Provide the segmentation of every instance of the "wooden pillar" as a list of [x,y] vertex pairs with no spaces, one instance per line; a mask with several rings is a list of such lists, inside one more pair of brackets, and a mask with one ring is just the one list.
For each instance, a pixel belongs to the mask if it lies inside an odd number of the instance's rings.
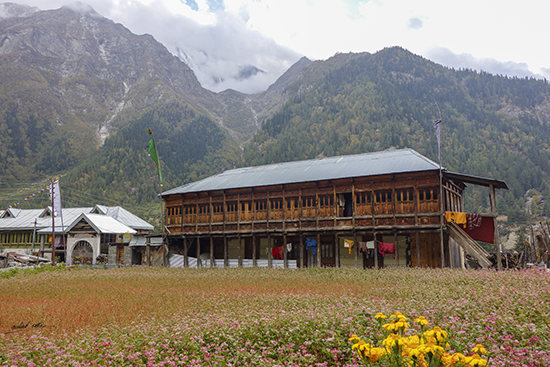
[[359,246],[357,240],[357,234],[354,230],[353,236],[354,234],[354,242],[355,250],[354,248],[355,262],[355,267],[357,270],[358,266],[358,262],[359,250]]
[[196,238],[197,242],[196,254],[197,262],[197,268],[200,268],[202,266],[200,258],[201,247],[200,242],[200,237],[198,237]]
[[379,269],[378,259],[378,255],[379,251],[378,248],[378,244],[376,232],[375,231],[373,235],[374,239],[374,261],[375,269]]
[[253,266],[256,267],[257,265],[257,253],[256,242],[256,238],[253,234],[252,237],[252,248]]
[[183,266],[186,268],[188,268],[188,246],[187,239],[184,235],[183,239],[184,255],[184,262]]
[[243,259],[241,239],[241,235],[239,233],[238,238],[238,266],[241,267],[243,266],[243,262],[242,259]]
[[228,250],[228,244],[227,237],[225,234],[223,238],[224,254],[224,268],[225,268],[229,267]]
[[287,237],[285,233],[283,236],[283,252],[284,268],[287,269],[288,269],[288,263],[287,246]]
[[304,268],[304,249],[303,236],[301,232],[300,234],[299,252],[300,262],[300,268]]
[[[442,268],[446,267],[445,260],[444,238],[443,227],[445,213],[445,209],[444,204],[442,199],[440,199],[440,211],[439,215],[440,227],[439,231],[440,235],[440,240],[441,262],[441,266]],[[441,193],[443,192],[442,171],[441,166],[440,164],[439,177],[439,192],[441,194],[437,196],[441,198],[442,197]]]
[[399,259],[398,242],[398,236],[396,231],[394,234],[394,237],[395,250],[396,262],[396,266],[399,267]]
[[490,199],[491,209],[494,219],[494,242],[496,250],[497,258],[497,268],[500,272],[502,269],[502,263],[500,247],[499,240],[499,235],[497,223],[497,219],[496,198],[495,189],[493,184],[490,184]]
[[335,233],[334,236],[335,241],[334,242],[335,250],[334,248],[335,260],[335,267],[339,268],[340,266],[340,255],[339,251],[340,249],[339,242],[339,238],[337,233]]
[[272,268],[273,263],[272,260],[273,260],[272,253],[272,247],[271,238],[270,234],[268,234],[267,239],[268,245],[267,243],[268,255],[268,268]]
[[416,241],[417,259],[417,267],[422,267],[421,260],[420,240],[420,233],[418,232],[416,232]]
[[210,235],[210,266],[211,268],[214,267],[214,258],[213,249],[214,251],[213,237],[214,236]]
[[[43,257],[44,257],[45,241],[45,235],[40,235],[40,256]],[[71,263],[72,265],[72,262]]]
[[321,242],[320,238],[321,238],[320,234],[317,234],[317,266],[320,267],[321,267]]
[[146,264],[147,266],[151,266],[150,248],[150,238],[148,237],[146,241]]

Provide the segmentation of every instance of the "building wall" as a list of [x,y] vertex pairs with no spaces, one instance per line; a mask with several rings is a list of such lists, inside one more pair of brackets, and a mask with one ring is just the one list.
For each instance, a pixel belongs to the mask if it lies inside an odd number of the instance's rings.
[[100,236],[95,233],[85,234],[79,233],[78,236],[71,235],[69,234],[67,241],[67,259],[66,263],[69,265],[72,265],[72,257],[74,248],[76,244],[80,241],[87,241],[91,246],[93,251],[92,260],[92,264],[96,265],[96,259],[100,253]]

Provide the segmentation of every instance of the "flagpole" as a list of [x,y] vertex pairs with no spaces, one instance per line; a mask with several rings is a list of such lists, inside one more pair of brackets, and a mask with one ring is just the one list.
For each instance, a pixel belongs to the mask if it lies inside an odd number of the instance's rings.
[[162,195],[162,177],[160,167],[160,157],[156,148],[156,144],[152,130],[149,128],[147,128],[147,133],[151,136],[153,143],[156,156],[156,160],[152,157],[155,162],[158,166],[157,171],[159,177],[160,189],[160,195],[159,195],[161,207],[161,225],[162,243],[161,245],[163,249],[163,265],[167,267],[167,253],[165,245],[166,240],[165,237],[165,215],[163,206]]
[[55,266],[55,214],[54,193],[54,185],[53,178],[51,178],[51,187],[50,185],[51,191],[51,200],[52,210],[51,214],[52,218],[52,266]]

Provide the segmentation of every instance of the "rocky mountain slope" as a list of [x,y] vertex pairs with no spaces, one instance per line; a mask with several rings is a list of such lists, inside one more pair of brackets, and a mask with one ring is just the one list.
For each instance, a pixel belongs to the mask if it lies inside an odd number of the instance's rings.
[[151,108],[176,102],[186,104],[198,113],[213,119],[240,144],[249,138],[259,127],[259,120],[266,116],[265,110],[276,109],[282,100],[281,91],[269,92],[256,96],[249,96],[231,90],[217,94],[202,88],[192,70],[149,35],[135,35],[123,26],[101,16],[92,9],[84,5],[47,11],[11,3],[5,3],[0,6],[0,129],[3,133],[0,142],[6,149],[0,155],[0,176],[19,178],[51,174],[68,169],[83,161],[99,148],[113,132],[124,127]]

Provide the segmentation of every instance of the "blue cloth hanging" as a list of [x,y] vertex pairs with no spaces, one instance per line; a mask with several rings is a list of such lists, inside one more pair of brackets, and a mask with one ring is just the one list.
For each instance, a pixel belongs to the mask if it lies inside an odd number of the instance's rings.
[[306,250],[307,250],[311,247],[313,247],[312,252],[315,256],[316,253],[317,247],[317,240],[313,240],[313,239],[306,238]]

